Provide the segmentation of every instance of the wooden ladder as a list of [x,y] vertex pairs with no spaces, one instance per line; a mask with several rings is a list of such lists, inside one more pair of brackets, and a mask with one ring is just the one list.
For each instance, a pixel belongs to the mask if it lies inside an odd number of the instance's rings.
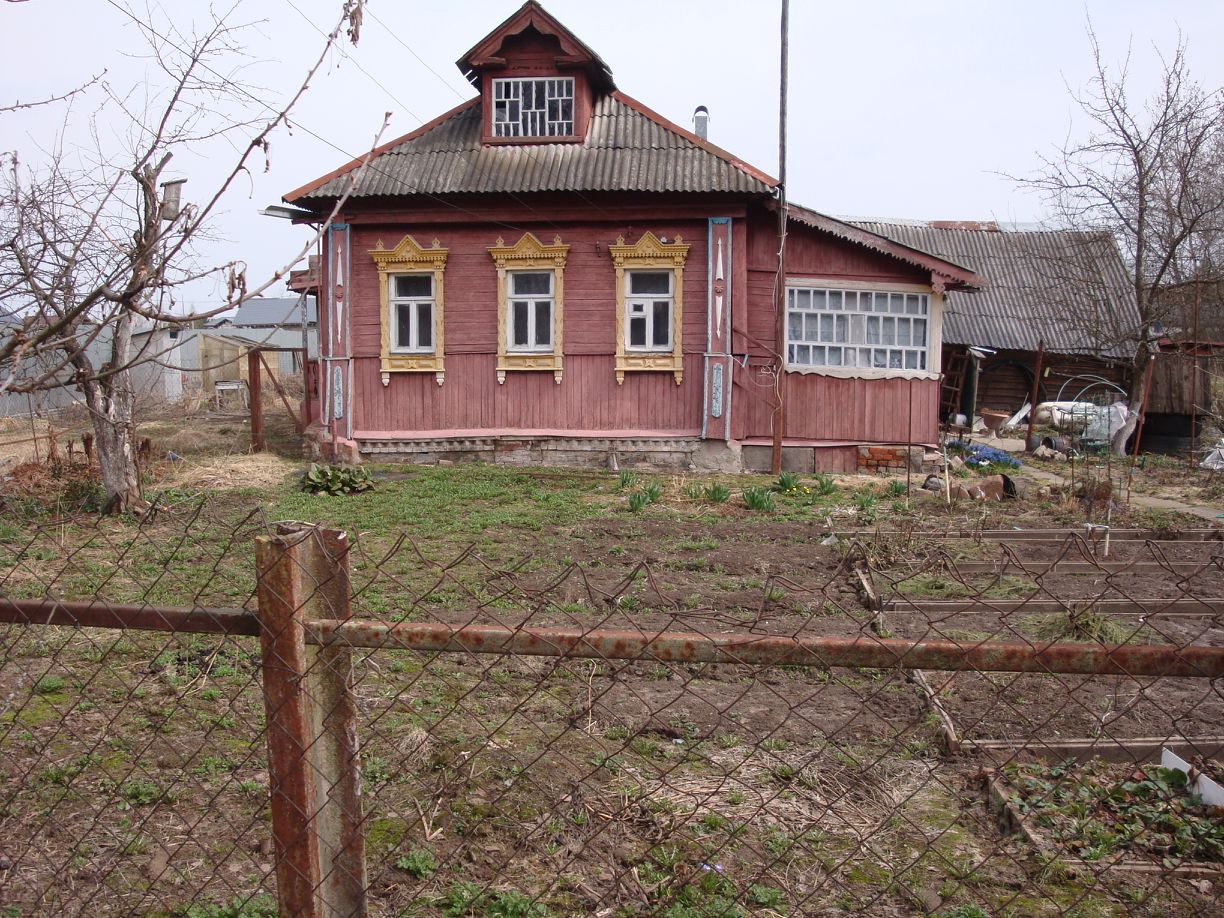
[[941,387],[941,402],[940,417],[949,419],[960,410],[960,404],[964,386],[968,360],[968,353],[962,349],[950,353],[943,370],[943,379]]

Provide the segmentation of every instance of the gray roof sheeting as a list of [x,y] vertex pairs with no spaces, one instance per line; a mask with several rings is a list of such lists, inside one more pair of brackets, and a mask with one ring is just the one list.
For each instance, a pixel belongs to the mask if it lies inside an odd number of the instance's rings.
[[[301,311],[298,297],[258,297],[246,301],[241,304],[234,315],[223,320],[224,324],[249,327],[267,327],[288,326],[301,327]],[[308,318],[308,322],[312,324],[317,321],[314,297],[306,297]]]
[[[731,160],[670,129],[612,95],[597,98],[587,137],[583,143],[519,144],[481,144],[481,108],[477,105],[464,108],[420,135],[408,139],[374,157],[358,180],[353,197],[426,194],[624,191],[770,193],[771,187]],[[343,193],[348,179],[345,173],[300,196],[299,200],[334,198]]]
[[1090,354],[1106,357],[1129,357],[1135,347],[1125,339],[1133,340],[1141,324],[1130,290],[1126,269],[1114,241],[1104,234],[1065,230],[1009,231],[984,223],[975,228],[935,226],[922,223],[896,223],[854,220],[848,222],[901,243],[970,268],[985,280],[986,286],[975,293],[948,292],[943,335],[945,343],[1033,351],[1041,340],[1049,351],[1070,354]]

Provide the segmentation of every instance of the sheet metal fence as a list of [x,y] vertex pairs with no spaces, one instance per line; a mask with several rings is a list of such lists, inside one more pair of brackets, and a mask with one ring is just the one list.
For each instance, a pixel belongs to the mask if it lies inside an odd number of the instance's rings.
[[[664,565],[640,563],[627,576],[573,563],[490,568],[471,550],[440,562],[404,540],[373,558],[341,533],[304,525],[250,525],[223,542],[107,545],[73,553],[49,575],[34,543],[12,558],[0,591],[0,760],[0,915],[429,915],[957,915],[1208,914],[1219,911],[1224,811],[1207,804],[1224,740],[1224,570],[1217,534],[1117,533],[1106,558],[1095,534],[946,539],[922,533],[855,533],[826,546],[827,570],[762,575],[754,600],[720,601],[715,574],[703,596],[672,596]],[[161,605],[170,566],[155,563],[163,552],[192,555],[202,571],[191,605]],[[252,596],[224,572],[257,533]],[[1189,775],[1172,768],[1171,753],[1190,764]]]

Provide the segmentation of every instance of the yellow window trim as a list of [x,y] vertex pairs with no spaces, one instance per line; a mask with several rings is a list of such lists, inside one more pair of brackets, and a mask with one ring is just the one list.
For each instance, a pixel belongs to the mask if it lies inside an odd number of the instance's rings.
[[[408,234],[392,249],[385,249],[381,238],[369,253],[378,268],[381,309],[381,380],[384,387],[389,385],[390,374],[397,372],[433,372],[438,386],[444,383],[444,299],[443,280],[449,250],[441,247],[439,240],[435,238],[430,249],[423,248]],[[433,338],[435,350],[430,354],[412,354],[392,353],[389,305],[389,280],[392,275],[407,273],[422,273],[431,271],[434,278]]]
[[[682,324],[683,312],[683,270],[690,247],[678,234],[674,243],[664,243],[648,230],[634,245],[626,245],[623,237],[618,237],[616,244],[608,246],[615,270],[616,321],[616,343],[615,372],[618,385],[623,384],[625,372],[646,371],[671,371],[678,386],[683,378]],[[627,350],[625,337],[626,295],[625,273],[626,269],[667,269],[673,272],[672,349],[670,353],[635,353]]]
[[[497,268],[498,284],[498,339],[497,376],[499,384],[503,384],[508,371],[552,371],[556,384],[562,382],[563,364],[564,269],[570,246],[561,242],[560,236],[555,236],[552,245],[544,245],[532,233],[527,232],[513,245],[507,246],[502,238],[498,238],[495,245],[487,249]],[[508,271],[550,269],[554,275],[553,348],[552,353],[513,353],[507,349]]]

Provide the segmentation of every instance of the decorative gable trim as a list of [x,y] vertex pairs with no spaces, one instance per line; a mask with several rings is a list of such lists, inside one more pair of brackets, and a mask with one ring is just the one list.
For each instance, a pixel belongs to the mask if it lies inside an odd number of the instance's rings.
[[481,80],[480,70],[489,67],[503,67],[506,62],[498,53],[507,38],[521,33],[529,28],[558,40],[562,54],[555,58],[556,69],[580,67],[588,70],[595,88],[602,91],[612,91],[615,86],[610,69],[598,55],[572,32],[533,0],[528,0],[523,6],[494,29],[456,62],[456,66],[473,85],[479,85]]

